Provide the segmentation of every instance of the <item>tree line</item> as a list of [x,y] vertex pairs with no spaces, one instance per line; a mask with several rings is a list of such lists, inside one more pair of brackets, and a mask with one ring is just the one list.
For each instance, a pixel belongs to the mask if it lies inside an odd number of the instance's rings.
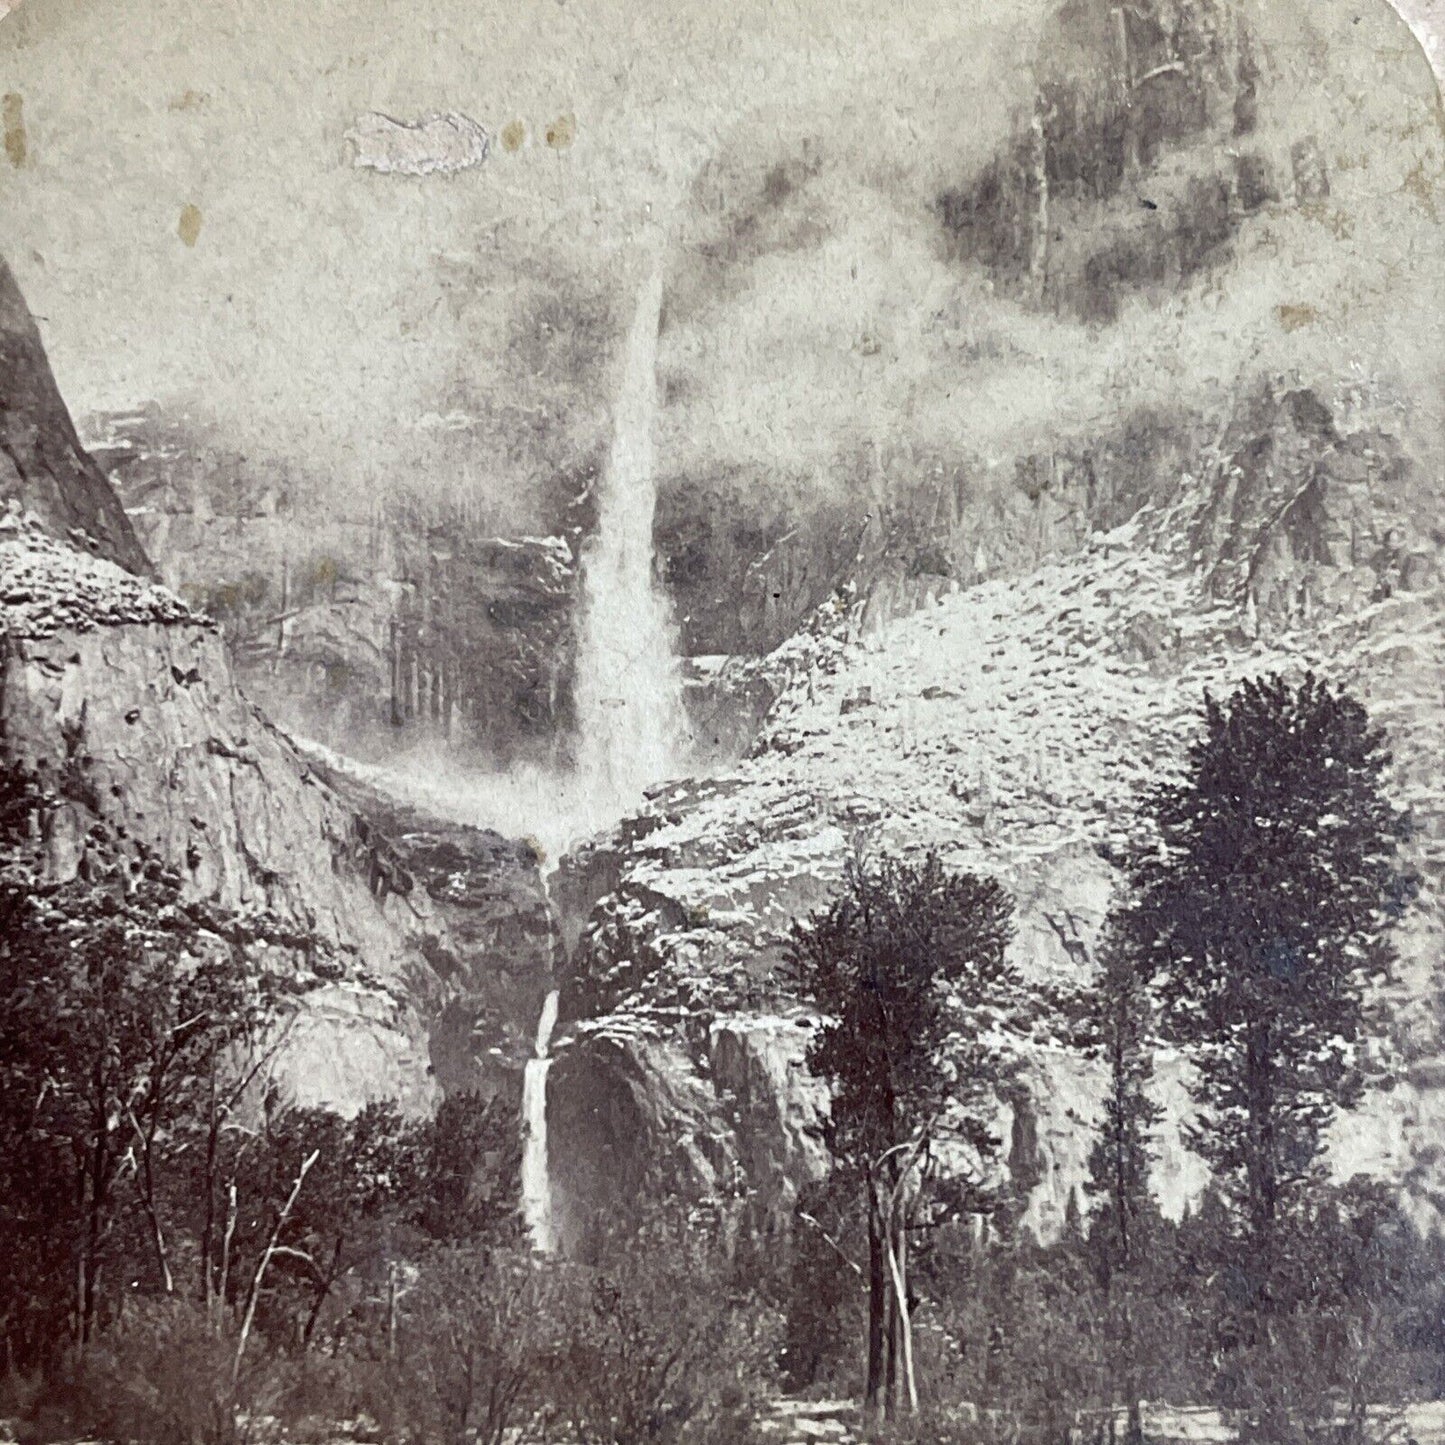
[[319,941],[266,916],[241,916],[187,898],[178,873],[98,824],[86,836],[74,876],[58,878],[48,859],[75,784],[12,764],[0,771],[0,1416],[26,1441],[85,1438],[159,1445],[210,1445],[352,1434],[419,1445],[496,1445],[520,1438],[620,1444],[644,1439],[746,1438],[772,1368],[777,1315],[741,1277],[716,1216],[666,1204],[600,1225],[587,1261],[548,1261],[534,1256],[520,1217],[520,1138],[515,1097],[451,1096],[430,1119],[411,1119],[386,1102],[349,1115],[295,1105],[272,1084],[272,1069],[309,990],[337,969]]
[[[1386,743],[1356,699],[1310,675],[1295,684],[1277,676],[1245,683],[1227,702],[1210,699],[1181,771],[1144,797],[1123,883],[1099,944],[1097,978],[1075,994],[1026,983],[1008,961],[1012,905],[997,881],[948,871],[939,859],[853,858],[832,902],[795,927],[790,958],[800,990],[824,1016],[808,1058],[833,1091],[827,1134],[838,1168],[799,1217],[814,1243],[799,1250],[801,1316],[789,1327],[797,1384],[824,1370],[817,1276],[833,1275],[833,1302],[847,1309],[849,1270],[865,1285],[863,1397],[871,1417],[904,1420],[927,1404],[996,1402],[1017,1431],[1026,1419],[1052,1439],[1087,1433],[1142,1439],[1145,1398],[1219,1403],[1249,1439],[1366,1438],[1377,1405],[1438,1383],[1440,1241],[1422,1238],[1383,1185],[1330,1180],[1325,1143],[1332,1123],[1363,1098],[1388,1022],[1378,999],[1394,959],[1391,934],[1418,886],[1401,855],[1409,819],[1388,800]],[[1026,1190],[999,1184],[999,1088],[1024,1067],[1029,1036],[1087,1048],[1103,1063],[1106,1083],[1083,1193],[1072,1197],[1064,1239],[1046,1247],[1020,1233]],[[1188,1061],[1193,1109],[1184,1138],[1211,1170],[1205,1202],[1181,1222],[1163,1218],[1153,1184],[1160,1112],[1151,1089],[1156,1049],[1169,1044]],[[930,1367],[947,1378],[923,1389],[916,1333],[926,1319]],[[853,1230],[860,1242],[856,1258],[838,1244]]]
[[[537,1257],[520,1222],[517,1099],[451,1098],[427,1121],[376,1104],[348,1118],[291,1104],[266,1083],[307,989],[335,966],[318,943],[278,924],[188,900],[175,873],[97,826],[68,880],[43,865],[68,784],[11,767],[0,776],[0,1406],[34,1441],[73,1437],[173,1445],[335,1437],[432,1445],[758,1441],[768,1401],[782,1391],[857,1394],[879,1438],[986,1445],[1082,1445],[1144,1438],[1157,1403],[1216,1405],[1252,1441],[1349,1445],[1383,1436],[1379,1409],[1445,1386],[1445,1244],[1415,1228],[1391,1187],[1329,1176],[1329,1127],[1378,1080],[1393,929],[1417,889],[1402,856],[1409,820],[1389,801],[1385,741],[1356,699],[1317,680],[1266,678],[1210,701],[1180,770],[1148,793],[1088,982],[1065,988],[1023,978],[1009,956],[1014,904],[998,880],[950,869],[941,857],[854,856],[828,904],[794,925],[791,982],[819,1013],[809,1064],[830,1086],[828,1178],[802,1192],[788,1249],[746,1235],[737,1200],[646,1200],[597,1226],[582,1257]],[[1002,1140],[1000,1100],[1019,1099],[1032,1044],[1090,1055],[1101,1080],[1088,1163],[1058,1239],[1038,1240],[1026,1222],[1032,1163],[1026,1139]],[[1159,1207],[1156,1053],[1167,1045],[1190,1063],[1188,1142],[1210,1169],[1209,1190],[1177,1220]]]

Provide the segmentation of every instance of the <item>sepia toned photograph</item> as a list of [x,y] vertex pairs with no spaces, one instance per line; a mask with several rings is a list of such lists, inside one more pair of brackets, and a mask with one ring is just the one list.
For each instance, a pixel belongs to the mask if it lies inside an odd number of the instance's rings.
[[1445,1445],[1445,133],[1443,0],[221,0],[0,0],[0,1443],[66,1445]]

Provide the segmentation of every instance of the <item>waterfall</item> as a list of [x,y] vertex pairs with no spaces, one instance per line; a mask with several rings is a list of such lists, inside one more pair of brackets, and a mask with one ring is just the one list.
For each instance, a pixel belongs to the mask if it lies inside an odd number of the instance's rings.
[[548,1170],[546,1100],[546,1086],[550,1060],[548,1056],[551,1038],[558,1017],[559,995],[554,989],[546,997],[538,1025],[533,1058],[525,1064],[523,1082],[523,1150],[521,1170],[522,1213],[535,1248],[542,1252],[551,1252],[554,1247],[551,1188]]
[[609,457],[599,486],[597,529],[584,545],[576,620],[575,705],[579,738],[569,770],[523,765],[500,771],[491,766],[472,769],[457,755],[448,756],[443,767],[425,748],[376,768],[330,757],[332,763],[443,817],[538,840],[553,861],[584,838],[607,830],[642,804],[646,788],[689,770],[690,741],[669,599],[654,579],[653,527],[657,500],[653,432],[658,409],[657,360],[663,289],[660,250],[651,260],[626,338],[618,374]]
[[615,408],[612,445],[599,501],[598,528],[583,556],[583,591],[578,642],[576,698],[580,738],[578,773],[593,814],[610,822],[641,801],[646,787],[670,777],[684,758],[688,734],[669,603],[653,576],[653,525],[656,501],[653,431],[657,402],[656,361],[662,297],[662,271],[654,264],[639,299],[627,341],[620,388]]
[[[628,334],[614,413],[612,443],[600,493],[597,531],[584,549],[576,670],[576,704],[580,737],[574,777],[552,791],[553,806],[563,811],[576,833],[608,827],[643,801],[646,787],[671,777],[686,756],[688,734],[669,603],[654,579],[653,529],[656,504],[653,433],[657,408],[657,354],[663,287],[661,265],[652,265]],[[549,993],[538,1026],[535,1057],[524,1066],[522,1196],[524,1217],[537,1250],[550,1253],[556,1246],[547,1147],[546,1089],[551,1035],[557,1019],[558,997]]]

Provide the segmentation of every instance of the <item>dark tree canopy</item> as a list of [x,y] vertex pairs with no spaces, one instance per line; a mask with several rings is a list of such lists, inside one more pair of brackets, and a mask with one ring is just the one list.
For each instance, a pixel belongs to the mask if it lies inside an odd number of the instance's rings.
[[1085,1188],[1093,1202],[1091,1235],[1097,1266],[1104,1281],[1135,1269],[1145,1252],[1148,1228],[1158,1210],[1151,1192],[1152,1132],[1162,1112],[1148,1092],[1153,1073],[1153,1012],[1146,971],[1130,948],[1127,930],[1114,925],[1106,936],[1103,949],[1104,966],[1093,1004],[1099,1051],[1109,1071],[1099,1130],[1089,1156]]
[[429,1122],[406,1120],[393,1104],[373,1104],[351,1119],[263,1095],[263,1076],[287,1037],[290,995],[308,986],[298,969],[274,970],[266,956],[273,947],[311,957],[321,946],[265,914],[241,916],[187,897],[179,876],[142,850],[93,825],[74,876],[52,877],[44,853],[44,831],[65,797],[45,780],[12,763],[0,769],[0,1254],[0,1359],[21,1367],[52,1366],[70,1346],[86,1347],[114,1330],[132,1301],[195,1302],[215,1340],[239,1325],[234,1358],[241,1360],[252,1317],[307,1346],[402,1246],[421,1253],[435,1243],[507,1245],[517,1238],[517,1131],[510,1101],[453,1096]]
[[917,865],[891,857],[848,860],[843,885],[830,905],[795,929],[790,956],[801,990],[827,1017],[809,1053],[811,1068],[834,1086],[829,1145],[841,1158],[874,1158],[909,1138],[912,1130],[952,1102],[965,1107],[981,1098],[995,1074],[984,1067],[981,1046],[959,1027],[969,1012],[1013,994],[1019,982],[1004,953],[1011,934],[1012,902],[998,881],[947,871],[935,853]]
[[990,1126],[996,1086],[1007,1067],[994,1025],[1021,1011],[1023,990],[1005,952],[1011,933],[1012,902],[997,881],[946,870],[935,852],[916,863],[884,855],[875,861],[855,856],[848,861],[841,887],[827,907],[795,926],[789,958],[800,992],[825,1015],[809,1053],[810,1068],[831,1085],[832,1103],[825,1136],[838,1167],[866,1193],[869,1249],[868,1409],[896,1413],[900,1378],[906,1383],[909,1410],[917,1408],[907,1281],[909,1232],[940,1186],[933,1142],[943,1134],[968,1143],[982,1159],[997,1147]]
[[1130,948],[1154,970],[1166,1033],[1185,1047],[1199,1074],[1194,1096],[1204,1109],[1191,1138],[1243,1210],[1247,1229],[1260,1246],[1298,1188],[1319,1174],[1324,1132],[1337,1111],[1358,1102],[1367,1080],[1361,1050],[1372,1025],[1371,984],[1387,974],[1394,956],[1388,931],[1412,898],[1413,882],[1397,856],[1407,822],[1384,792],[1389,753],[1359,701],[1309,674],[1297,685],[1277,676],[1245,683],[1226,703],[1206,698],[1204,734],[1191,748],[1182,780],[1158,788],[1148,807],[1158,844],[1136,858],[1133,880],[1137,903],[1124,920]]

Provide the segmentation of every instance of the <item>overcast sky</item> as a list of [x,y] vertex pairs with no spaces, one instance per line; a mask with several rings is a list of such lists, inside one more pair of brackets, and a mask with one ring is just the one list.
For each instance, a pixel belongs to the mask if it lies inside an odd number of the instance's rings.
[[[927,337],[935,320],[969,301],[939,257],[930,208],[939,187],[962,176],[1004,131],[1038,24],[1036,1],[918,0],[887,7],[874,0],[511,0],[238,0],[219,6],[184,0],[28,0],[0,26],[0,91],[20,97],[24,163],[0,163],[2,243],[40,321],[63,392],[77,415],[150,401],[192,409],[243,450],[289,456],[362,490],[443,456],[520,474],[539,465],[525,438],[546,432],[550,412],[570,412],[546,447],[584,451],[606,419],[611,353],[652,248],[661,246],[674,310],[663,366],[707,395],[678,429],[677,449],[750,463],[775,450],[807,461],[816,434],[846,426],[879,428],[906,410],[927,437],[954,428],[958,394]],[[346,132],[370,111],[412,121],[432,112],[461,112],[492,134],[485,163],[452,176],[397,176],[354,167]],[[747,208],[777,164],[791,166],[800,191],[789,215],[803,238],[750,257],[737,284],[710,296],[694,253]],[[1375,17],[1360,42],[1402,73],[1419,68]],[[971,409],[1019,426],[1017,385],[1001,383]],[[1044,330],[1022,339],[1032,358],[1077,342]],[[871,373],[853,359],[883,336],[885,358]],[[1069,404],[1034,384],[1042,406]],[[1315,0],[1320,13],[1342,11],[1343,0]],[[562,330],[567,346],[532,344]]]

